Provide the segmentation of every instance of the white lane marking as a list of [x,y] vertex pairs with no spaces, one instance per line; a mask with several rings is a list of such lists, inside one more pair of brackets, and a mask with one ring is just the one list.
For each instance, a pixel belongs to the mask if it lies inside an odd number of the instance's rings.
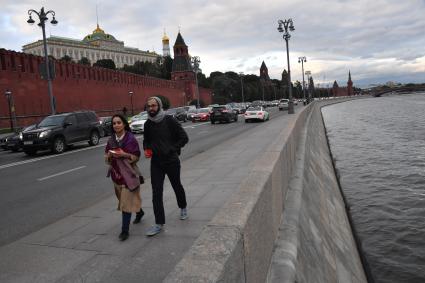
[[198,124],[193,123],[191,126],[186,126],[182,128],[194,128],[200,126],[207,125],[210,123],[208,122],[203,122],[202,124],[202,122]]
[[96,148],[107,145],[105,144],[107,143],[103,144],[100,144],[96,146],[93,146],[76,150],[71,151],[56,155],[46,156],[43,157],[26,160],[3,165],[0,166],[0,170],[16,166],[43,160],[48,159],[59,157],[66,155],[72,154],[78,152],[89,150],[95,148]]
[[[102,143],[95,146],[92,146],[80,149],[74,150],[60,154],[55,155],[51,155],[38,158],[28,159],[30,160],[21,161],[3,165],[0,166],[0,170],[15,166],[22,165],[48,159],[59,157],[79,152],[106,146],[106,143]],[[141,139],[144,137],[142,136],[136,136],[136,139]]]
[[85,168],[87,166],[82,166],[75,168],[71,169],[61,172],[48,176],[41,178],[37,179],[38,181],[42,181],[58,176],[72,172],[78,170]]
[[[105,146],[107,144],[105,143],[94,146],[92,146],[76,150],[74,150],[57,155],[51,155],[38,158],[28,159],[30,160],[21,161],[3,165],[0,165],[0,170],[16,166],[22,165],[39,161],[54,158],[60,157],[66,155],[72,154],[83,151]],[[182,127],[185,128],[193,128],[201,126],[207,125],[210,123],[208,122],[201,122],[201,123],[189,126]],[[139,140],[143,138],[143,135],[138,135],[140,136],[136,136],[136,139],[140,139]]]

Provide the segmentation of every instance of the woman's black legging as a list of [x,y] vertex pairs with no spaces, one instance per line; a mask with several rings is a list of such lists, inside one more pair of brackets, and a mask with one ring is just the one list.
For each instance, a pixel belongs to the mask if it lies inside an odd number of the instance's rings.
[[129,228],[131,217],[131,213],[126,212],[122,212],[122,232],[129,232]]

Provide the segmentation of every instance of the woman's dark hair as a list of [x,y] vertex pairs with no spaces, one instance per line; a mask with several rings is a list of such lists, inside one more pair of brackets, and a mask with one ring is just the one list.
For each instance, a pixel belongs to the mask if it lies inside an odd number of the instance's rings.
[[120,118],[124,125],[124,129],[127,131],[131,131],[130,128],[128,121],[123,115],[119,114],[116,114],[112,116],[111,121],[111,133],[115,133],[113,126],[113,119],[117,117]]

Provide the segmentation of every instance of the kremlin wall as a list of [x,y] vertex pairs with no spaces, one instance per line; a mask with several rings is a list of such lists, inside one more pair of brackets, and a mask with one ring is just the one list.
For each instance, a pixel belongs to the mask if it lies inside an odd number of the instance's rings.
[[[190,60],[187,48],[179,32],[174,49],[178,48],[179,53],[175,52],[174,61],[179,64],[175,69],[173,64],[172,81],[101,68],[55,60],[55,77],[52,83],[57,113],[79,110],[94,110],[98,116],[107,116],[117,112],[121,112],[124,107],[131,113],[131,99],[129,92],[133,92],[132,98],[134,113],[142,111],[147,98],[154,95],[163,95],[169,99],[172,107],[176,107],[186,105],[196,97],[196,86],[194,73],[189,64]],[[44,57],[0,49],[0,91],[4,94],[0,99],[0,128],[9,128],[9,106],[5,94],[6,90],[10,90],[13,97],[18,126],[22,127],[39,121],[44,117],[50,114],[50,106],[47,81],[42,79],[39,70],[39,65],[44,61]],[[200,99],[206,104],[211,104],[212,91],[209,89],[199,88]],[[181,67],[186,65],[186,69]]]

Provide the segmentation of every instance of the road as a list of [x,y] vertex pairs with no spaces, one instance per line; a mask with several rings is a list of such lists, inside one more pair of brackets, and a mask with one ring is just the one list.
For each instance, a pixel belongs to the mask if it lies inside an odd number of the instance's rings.
[[[59,155],[54,155],[46,152],[33,157],[28,157],[23,153],[11,153],[7,151],[0,151],[0,246],[7,244],[56,221],[91,205],[109,196],[113,193],[111,182],[106,176],[106,166],[103,159],[103,151],[107,139],[103,138],[98,146],[90,147],[85,142],[74,146],[68,151]],[[254,131],[263,123],[245,123],[241,115],[237,123],[226,124],[194,123],[189,122],[182,124],[189,136],[189,142],[182,151],[181,159],[185,160],[245,131]],[[142,158],[139,164],[144,178],[149,178],[149,160]],[[270,108],[270,119],[279,115],[287,115],[287,111],[279,111],[275,108]],[[144,135],[136,136],[141,143]]]

